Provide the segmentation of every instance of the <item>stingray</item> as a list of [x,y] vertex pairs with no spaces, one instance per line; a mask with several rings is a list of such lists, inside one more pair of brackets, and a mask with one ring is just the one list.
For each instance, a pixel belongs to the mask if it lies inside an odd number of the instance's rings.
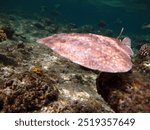
[[65,58],[71,60],[71,61],[80,65],[94,70],[98,70],[102,72],[108,72],[112,73],[125,72],[129,71],[132,67],[131,57],[133,54],[131,47],[131,42],[130,38],[126,37],[122,40],[122,41],[117,38],[113,38],[101,35],[94,34],[88,33],[89,34],[71,33],[62,33],[58,34],[55,34],[51,36],[37,40],[37,42],[45,45],[52,49],[52,50],[60,55]]

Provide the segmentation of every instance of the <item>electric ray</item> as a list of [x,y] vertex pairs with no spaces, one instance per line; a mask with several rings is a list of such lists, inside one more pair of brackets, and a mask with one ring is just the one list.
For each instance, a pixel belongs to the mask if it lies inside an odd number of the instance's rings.
[[109,72],[114,73],[121,72],[125,72],[129,71],[132,67],[131,56],[133,53],[131,47],[131,40],[127,37],[122,40],[122,41],[116,38],[107,37],[102,35],[90,34],[71,33],[67,34],[66,33],[63,33],[59,34],[55,34],[51,36],[37,40],[38,43],[45,44],[55,52],[68,59],[75,63],[76,63],[80,65],[94,70],[98,70],[102,72]]

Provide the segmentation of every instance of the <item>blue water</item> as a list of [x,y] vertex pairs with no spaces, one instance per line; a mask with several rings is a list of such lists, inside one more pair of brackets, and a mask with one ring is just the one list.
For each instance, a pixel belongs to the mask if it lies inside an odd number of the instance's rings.
[[113,30],[114,32],[119,33],[119,32],[123,26],[125,29],[124,33],[129,34],[127,35],[134,34],[148,34],[150,33],[150,29],[141,29],[142,24],[150,24],[150,0],[1,0],[0,5],[0,13],[6,12],[10,14],[13,13],[13,14],[22,15],[26,16],[31,18],[36,15],[53,18],[60,22],[70,23],[74,23],[78,25],[84,25],[89,24],[93,26],[98,29],[100,27],[96,25],[98,25],[99,21],[104,21],[109,29]]

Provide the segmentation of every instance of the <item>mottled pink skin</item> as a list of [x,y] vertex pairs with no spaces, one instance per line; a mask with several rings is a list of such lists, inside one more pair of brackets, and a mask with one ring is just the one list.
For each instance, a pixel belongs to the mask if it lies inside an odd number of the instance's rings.
[[114,73],[121,72],[125,72],[129,71],[132,67],[132,64],[130,55],[130,51],[126,45],[121,43],[118,39],[116,39],[100,35],[92,34],[84,34],[72,33],[70,34],[57,34],[44,38],[37,40],[38,43],[44,44],[46,45],[54,51],[64,57],[78,64],[94,70],[98,70],[104,72],[109,72]]
[[[122,41],[123,46],[122,44],[122,46],[130,56],[134,56],[132,55],[134,54],[131,48],[131,39],[127,37],[125,37]],[[124,47],[124,45],[125,45],[125,46]]]

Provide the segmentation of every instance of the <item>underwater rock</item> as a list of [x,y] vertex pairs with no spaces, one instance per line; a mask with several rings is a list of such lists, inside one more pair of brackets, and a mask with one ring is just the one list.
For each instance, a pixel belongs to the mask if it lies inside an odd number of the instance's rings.
[[14,30],[11,26],[7,25],[8,26],[5,26],[2,28],[6,34],[8,39],[12,39],[13,36],[15,31]]
[[0,84],[3,84],[4,81],[6,81],[15,73],[14,69],[15,68],[11,66],[7,67],[8,66],[1,67],[0,65],[0,80],[3,82],[1,83]]
[[97,78],[97,83],[96,81],[97,86],[97,90],[99,94],[101,94],[104,99],[111,107],[115,112],[138,112],[150,112],[150,101],[149,103],[150,95],[150,85],[149,78],[142,75],[137,71],[132,71],[134,72],[123,73],[125,74],[119,74],[101,73]]
[[58,98],[59,93],[55,82],[48,76],[46,75],[41,76],[28,72],[25,72],[21,73],[12,75],[10,80],[6,81],[5,83],[0,85],[0,111],[3,112],[34,112],[38,110],[49,103],[57,100]]
[[39,29],[42,30],[40,29],[44,29],[44,25],[40,23],[36,22],[32,24],[34,25],[32,26],[34,26]]
[[49,25],[54,24],[54,21],[48,18],[43,18],[41,19],[42,18],[39,19],[41,23],[42,23],[46,26],[51,26]]
[[[76,24],[72,23],[70,23],[63,25],[64,24],[59,25],[58,31],[57,29],[57,34],[62,33],[69,33],[74,32],[72,33],[77,32],[81,32],[83,31],[79,28],[78,28]],[[52,33],[55,34],[56,34],[56,33]]]
[[146,43],[142,45],[139,51],[139,55],[145,57],[143,56],[147,56],[150,55],[150,43]]
[[54,34],[52,33],[57,33],[59,29],[59,26],[55,24],[51,24],[50,26],[46,26],[45,28],[48,32]]
[[145,75],[150,76],[150,43],[146,43],[142,45],[138,52],[138,54],[135,58],[134,65],[137,69],[138,71],[143,73]]
[[6,37],[5,35],[6,38],[5,39],[9,38],[7,39],[12,39],[13,36],[15,31],[14,30],[9,23],[7,25],[6,23],[1,25],[0,26],[0,30],[4,32],[2,33],[5,33]]
[[0,42],[4,41],[8,38],[7,37],[6,33],[2,30],[0,30]]
[[[144,75],[150,77],[150,59],[148,60],[149,59],[145,60],[144,60],[137,58],[135,62],[135,68]],[[139,59],[139,60],[138,61],[138,59]]]
[[17,42],[8,41],[4,41],[1,45],[0,43],[0,54],[1,60],[0,62],[4,64],[5,65],[12,65],[16,66],[18,64],[22,64],[25,60],[29,60],[31,56],[32,52],[32,46],[26,45],[21,41]]
[[[40,112],[113,112],[111,108],[105,104],[107,103],[102,99],[100,95],[97,94],[95,86],[95,82],[96,74],[91,71],[84,70],[79,66],[77,66],[70,62],[66,61],[66,60],[59,57],[55,58],[54,57],[56,57],[54,54],[53,57],[55,60],[51,60],[51,66],[43,73],[50,73],[50,72],[55,74],[58,75],[59,78],[58,83],[58,88],[60,93],[59,98],[58,100],[53,103],[51,103],[46,106],[42,108],[41,108]],[[44,70],[46,69],[44,68],[43,68]],[[81,107],[82,109],[82,110],[80,109]]]
[[2,54],[0,54],[0,63],[3,63],[1,64],[8,66],[6,65],[10,65],[17,66],[18,65],[15,59]]
[[86,101],[74,100],[75,101],[69,100],[60,100],[50,104],[50,105],[47,106],[42,108],[40,111],[40,112],[45,113],[45,112],[56,113],[94,113],[103,112],[105,113],[110,112],[114,112],[110,110],[110,108],[104,105],[100,102],[97,100],[96,102],[94,98],[90,98]]
[[113,31],[109,29],[102,28],[98,30],[98,34],[106,36],[113,37],[114,35]]
[[142,72],[150,76],[150,60],[148,61],[144,61],[138,65],[138,70],[139,68],[140,72]]
[[93,26],[89,25],[84,25],[80,27],[80,32],[82,33],[86,33],[84,32],[89,33],[94,31],[94,30]]

